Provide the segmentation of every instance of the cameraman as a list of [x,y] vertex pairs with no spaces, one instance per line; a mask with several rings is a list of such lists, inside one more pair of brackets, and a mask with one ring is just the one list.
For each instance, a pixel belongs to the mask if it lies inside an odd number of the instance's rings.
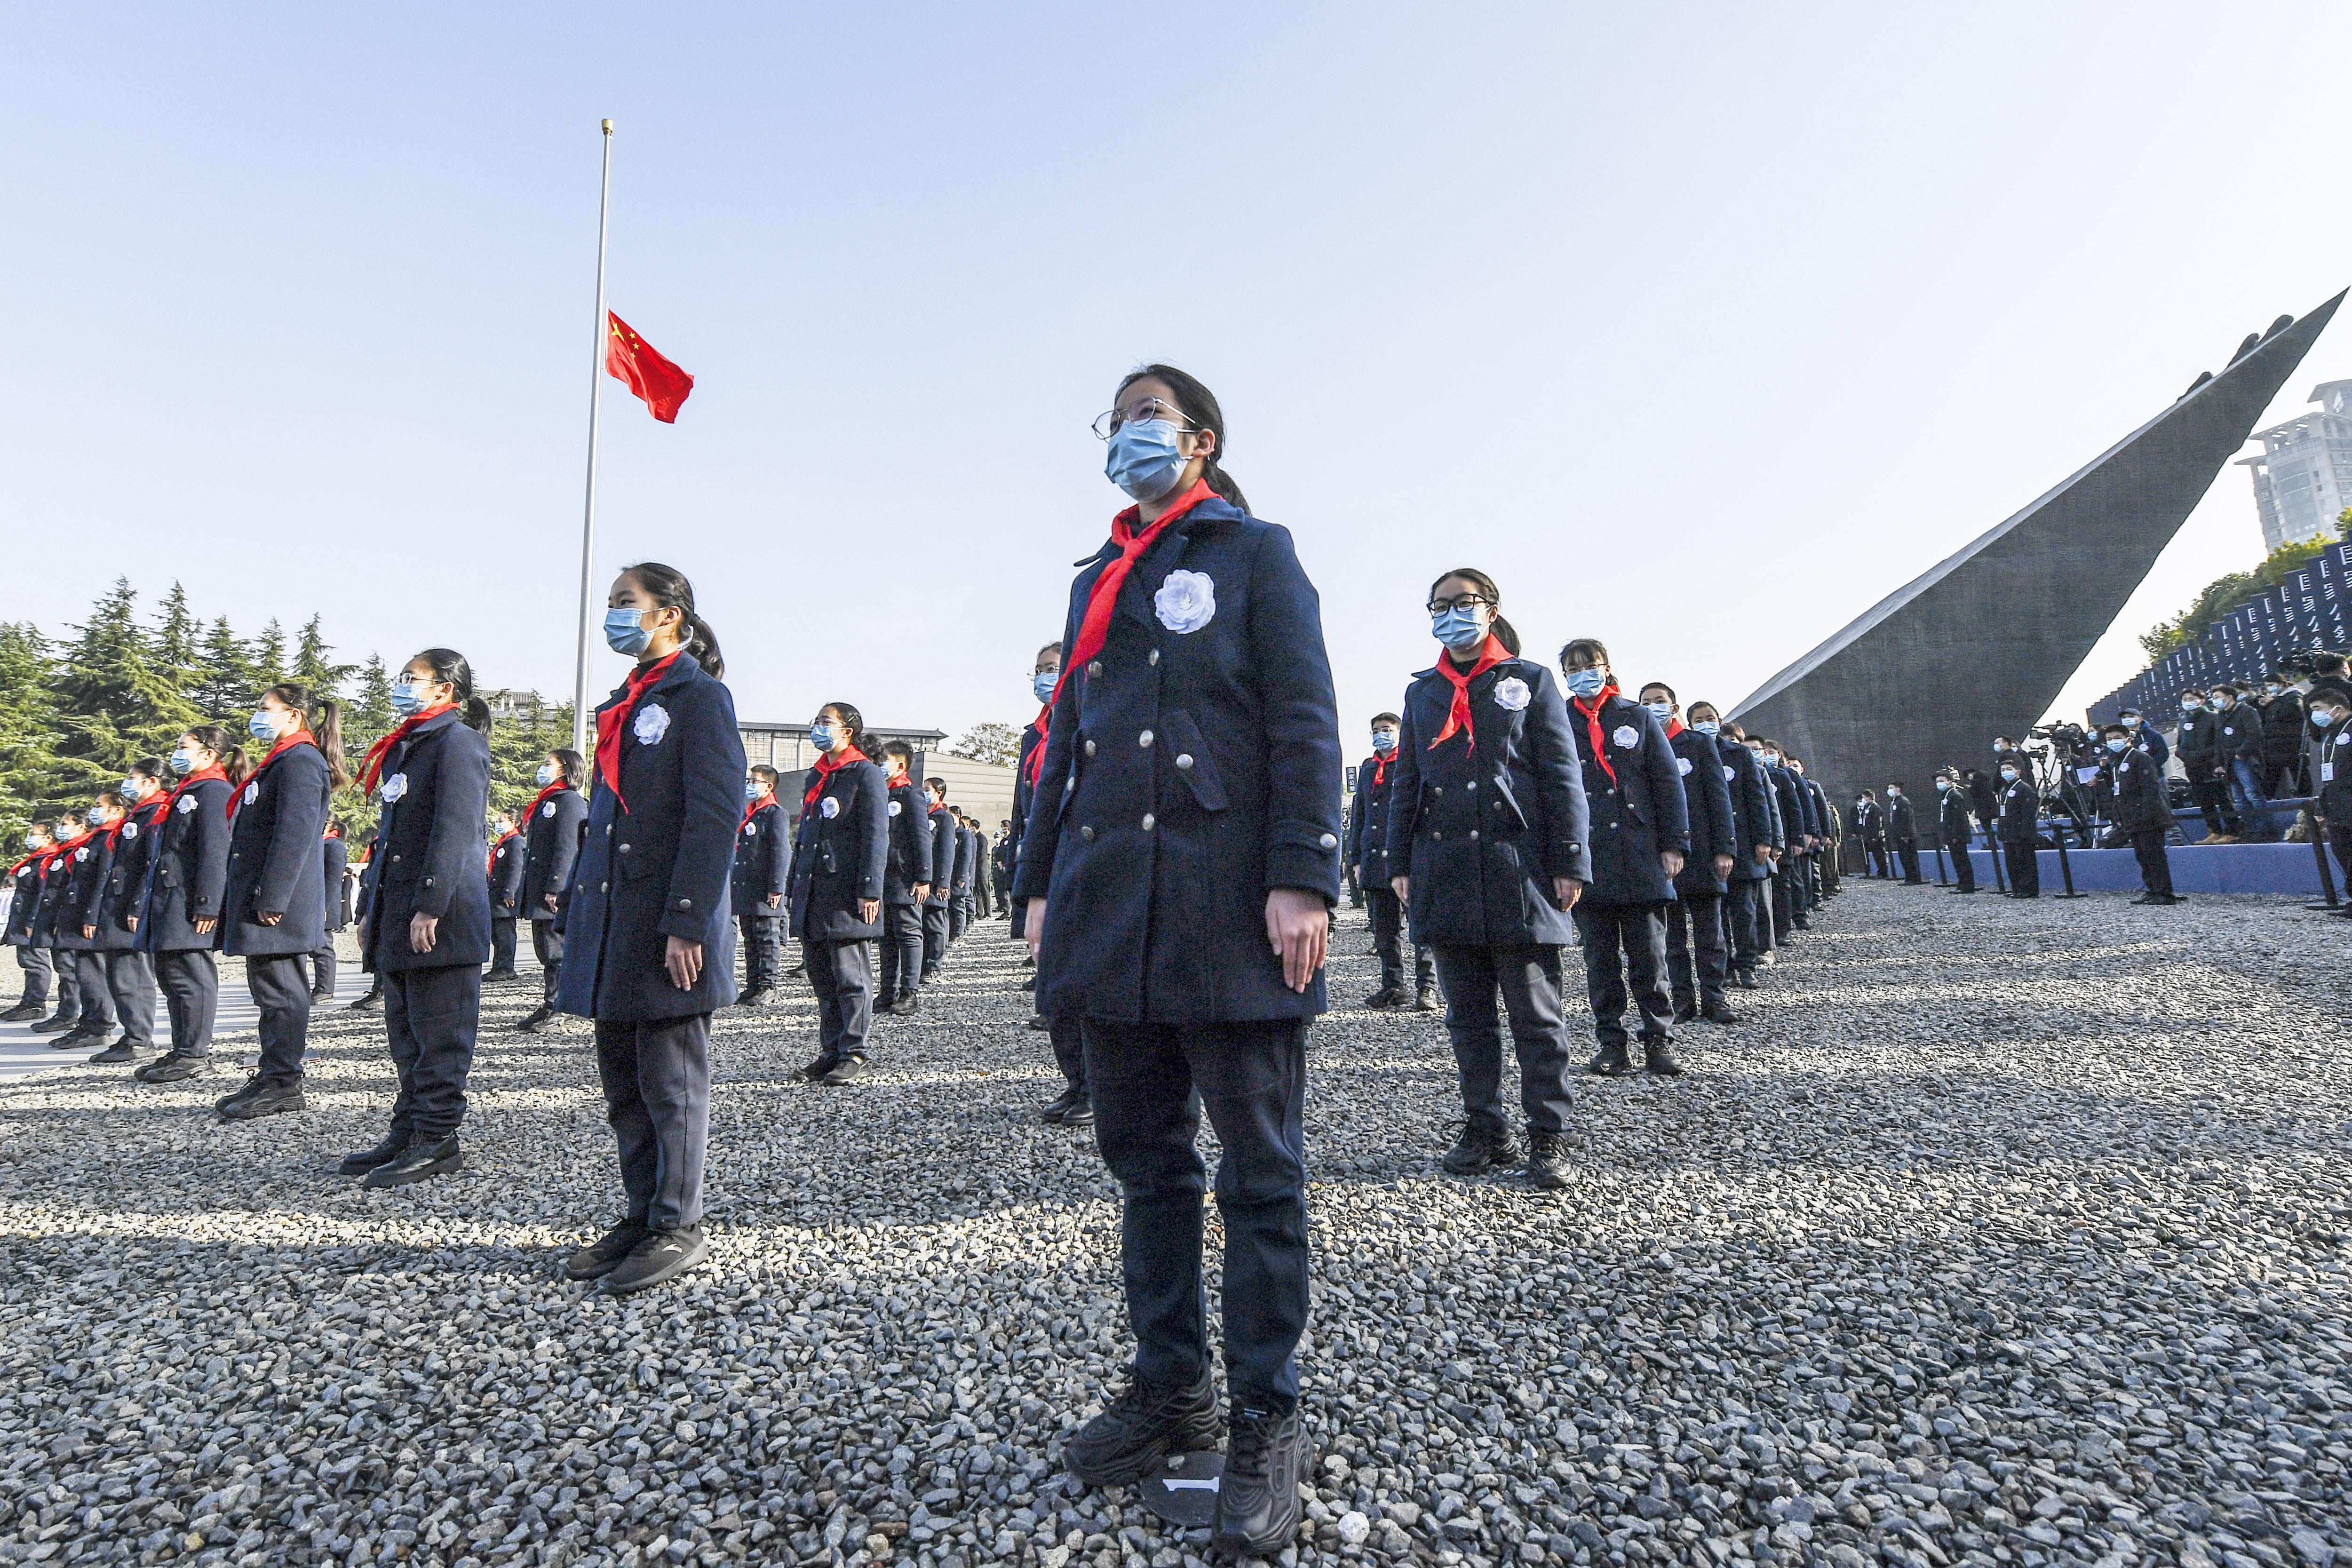
[[2103,803],[2117,829],[2128,837],[2141,871],[2145,890],[2135,903],[2168,906],[2182,901],[2173,890],[2165,838],[2173,822],[2163,784],[2161,766],[2134,746],[2132,731],[2119,721],[2102,730],[2103,748],[2108,755],[2102,770]]

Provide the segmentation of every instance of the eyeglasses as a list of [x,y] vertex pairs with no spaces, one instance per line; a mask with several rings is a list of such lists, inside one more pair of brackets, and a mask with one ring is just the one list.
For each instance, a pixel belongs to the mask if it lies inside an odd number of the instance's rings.
[[1492,607],[1494,602],[1477,594],[1464,594],[1450,599],[1433,599],[1425,607],[1432,616],[1440,616],[1451,610],[1473,610],[1479,607]]
[[1108,441],[1126,422],[1146,422],[1157,419],[1170,420],[1187,429],[1195,428],[1177,407],[1155,397],[1148,397],[1129,411],[1109,410],[1098,416],[1090,427],[1097,438]]

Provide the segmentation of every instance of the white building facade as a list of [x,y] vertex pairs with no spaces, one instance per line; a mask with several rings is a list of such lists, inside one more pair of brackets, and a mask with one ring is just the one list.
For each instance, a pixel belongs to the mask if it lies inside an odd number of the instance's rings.
[[2308,396],[2320,411],[2252,435],[2265,448],[2261,456],[2239,459],[2252,473],[2266,553],[2288,543],[2336,537],[2336,518],[2352,501],[2352,379],[2320,384]]

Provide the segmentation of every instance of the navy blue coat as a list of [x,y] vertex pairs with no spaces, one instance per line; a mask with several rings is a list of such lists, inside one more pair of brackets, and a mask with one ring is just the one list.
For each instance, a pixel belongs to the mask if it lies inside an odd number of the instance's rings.
[[857,941],[879,936],[881,922],[861,921],[856,906],[860,900],[881,900],[889,844],[887,777],[877,764],[863,760],[847,763],[825,777],[820,795],[803,805],[792,864],[790,934],[804,941]]
[[122,935],[116,947],[133,950],[139,946],[132,922],[143,914],[143,901],[147,877],[160,836],[159,823],[166,809],[166,793],[158,791],[130,812],[118,838],[104,899],[106,922]]
[[1773,790],[1777,811],[1783,837],[1781,841],[1784,851],[1793,854],[1804,852],[1809,817],[1804,795],[1795,775],[1784,766],[1767,763],[1763,764],[1767,779]]
[[1997,831],[2000,841],[2006,845],[2031,846],[2038,843],[2038,817],[2041,798],[2035,786],[2021,773],[2020,778],[2000,785]]
[[2161,731],[2155,726],[2144,721],[2132,733],[2135,747],[2146,752],[2161,770],[2168,761],[2170,749]]
[[1729,856],[1736,862],[1742,855],[1722,761],[1716,743],[1708,737],[1683,725],[1667,738],[1682,779],[1691,847],[1682,874],[1675,879],[1677,895],[1683,898],[1723,897],[1727,891],[1725,881],[1716,876],[1713,861],[1717,856]]
[[1884,845],[1885,838],[1885,818],[1880,807],[1869,799],[1858,797],[1853,807],[1853,826],[1856,833],[1865,845]]
[[32,933],[40,901],[44,851],[37,851],[26,856],[12,868],[9,877],[12,895],[5,938],[6,945],[32,946]]
[[1621,695],[1603,699],[1597,714],[1602,748],[1614,780],[1595,757],[1586,715],[1571,705],[1566,714],[1567,728],[1578,752],[1588,804],[1593,875],[1583,898],[1600,906],[1662,904],[1675,899],[1674,886],[1659,857],[1666,849],[1690,852],[1691,830],[1680,771],[1663,728],[1647,710]]
[[571,890],[587,826],[588,803],[579,790],[563,790],[542,801],[524,829],[528,853],[520,914],[523,919],[548,920],[555,918],[546,900],[552,895],[560,910],[564,895]]
[[[223,950],[233,955],[278,955],[312,952],[327,944],[321,864],[332,777],[325,759],[314,745],[304,742],[281,752],[242,787],[231,833],[226,882]],[[257,915],[275,912],[284,917],[275,926],[260,924]]]
[[[483,964],[490,953],[488,885],[480,844],[492,767],[488,742],[453,709],[422,723],[384,755],[381,773],[378,835],[360,913],[363,969],[391,973]],[[439,921],[433,948],[424,954],[413,952],[409,936],[411,919],[419,914]]]
[[219,929],[200,935],[193,927],[196,919],[217,919],[223,914],[230,830],[225,809],[232,787],[223,780],[207,779],[181,792],[157,831],[145,878],[138,948],[152,952],[212,950],[222,941]]
[[343,893],[348,851],[344,839],[338,834],[324,837],[322,843],[322,889],[325,903],[325,921],[330,931],[342,930],[349,921]]
[[929,897],[926,902],[930,905],[944,906],[950,901],[953,884],[959,826],[953,813],[942,803],[929,809],[928,819],[931,832]]
[[932,824],[925,809],[924,794],[912,779],[903,777],[887,787],[887,852],[883,895],[886,904],[912,905],[914,886],[928,883],[933,863]]
[[1915,809],[1907,795],[1891,796],[1887,808],[1887,831],[1889,843],[1896,847],[1916,847],[1918,841]]
[[528,837],[519,829],[500,839],[492,848],[488,858],[491,911],[493,920],[511,920],[521,918],[521,900],[529,864]]
[[1772,793],[1758,757],[1743,743],[1734,741],[1718,741],[1717,748],[1733,814],[1736,848],[1732,879],[1756,881],[1769,879],[1770,864],[1754,858],[1757,846],[1780,847]]
[[1838,820],[1825,790],[1818,782],[1799,773],[1798,780],[1808,807],[1811,830],[1819,837],[1826,841],[1838,837]]
[[1972,833],[1972,822],[1967,793],[1963,788],[1956,787],[1939,790],[1938,824],[1942,845],[1948,849],[1965,850]]
[[772,907],[765,900],[788,891],[791,852],[787,820],[782,805],[771,799],[769,804],[751,813],[748,821],[739,819],[730,879],[731,910],[739,918],[782,919],[784,913],[781,906]]
[[[733,1002],[737,994],[729,880],[747,765],[730,689],[702,670],[691,654],[682,652],[645,692],[619,745],[619,795],[598,784],[589,803],[585,837],[564,911],[565,950],[555,1005],[564,1013],[619,1022],[646,1022],[708,1014]],[[700,942],[703,962],[696,985],[680,990],[667,970],[667,938]],[[626,692],[625,682],[604,706],[613,710]]]
[[[110,932],[103,906],[117,841],[106,831],[91,833],[69,854],[70,878],[66,895],[67,905],[58,922],[58,948],[68,951],[110,951],[118,945],[111,938],[119,933],[124,938],[120,946],[129,946],[128,933]],[[84,936],[84,926],[96,926],[95,934]]]
[[1391,862],[1387,838],[1397,763],[1393,752],[1384,768],[1378,755],[1367,759],[1357,770],[1357,791],[1350,804],[1346,841],[1345,864],[1357,868],[1358,884],[1361,889],[1385,889],[1394,877],[1408,874],[1409,846]]
[[1051,721],[1048,713],[1022,731],[1020,757],[1016,768],[1010,837],[1005,854],[1008,868],[1005,883],[1011,900],[1010,935],[1015,940],[1026,940],[1026,900],[1011,891],[1017,887],[1019,857],[1022,841],[1037,793],[1030,781],[1034,765],[1041,769],[1046,740],[1045,728]]
[[59,939],[71,918],[75,849],[87,843],[87,834],[79,840],[69,840],[54,853],[44,873],[31,945],[62,951],[86,950],[88,944],[80,941],[78,922],[70,927],[75,947],[66,948]]
[[[1309,1017],[1327,1010],[1324,976],[1293,993],[1265,937],[1265,898],[1276,888],[1303,889],[1335,903],[1340,894],[1341,761],[1336,703],[1315,589],[1299,564],[1290,533],[1212,497],[1172,523],[1136,563],[1117,594],[1103,648],[1060,686],[1037,795],[1024,828],[1013,894],[1047,900],[1036,1001],[1047,1016],[1176,1023]],[[1108,542],[1073,582],[1063,643],[1074,651],[1092,586],[1119,550]],[[1166,590],[1170,621],[1155,608]]]
[[1573,921],[1555,902],[1553,879],[1566,877],[1590,884],[1593,870],[1588,836],[1589,806],[1562,699],[1548,669],[1532,660],[1511,658],[1498,663],[1469,681],[1472,744],[1459,731],[1435,745],[1451,709],[1454,687],[1434,667],[1418,673],[1404,696],[1400,742],[1386,782],[1388,816],[1383,834],[1389,876],[1410,875],[1410,923],[1417,943],[1466,947],[1563,946],[1573,939]]

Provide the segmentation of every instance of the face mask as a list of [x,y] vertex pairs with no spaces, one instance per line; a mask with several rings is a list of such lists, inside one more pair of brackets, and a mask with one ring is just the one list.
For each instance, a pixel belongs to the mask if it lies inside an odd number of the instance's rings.
[[2014,782],[2018,776],[2017,769],[2005,767],[2000,770],[2000,775],[2005,782]]
[[1948,793],[1952,786],[1949,781],[1938,780],[1936,786],[1939,793]]
[[2140,727],[2141,720],[2137,715],[2124,715],[2119,721],[2127,727],[2134,729]]
[[1394,731],[1383,730],[1374,731],[1371,740],[1372,748],[1377,754],[1386,755],[1394,752],[1399,739]]
[[829,722],[821,721],[812,726],[811,740],[820,752],[830,752],[836,743],[836,732],[835,727]]
[[2309,721],[2315,728],[2323,731],[2332,727],[2336,721],[2336,716],[2325,710],[2314,710],[2309,715]]
[[554,783],[559,775],[557,768],[552,763],[542,763],[535,772],[535,780],[542,787]]
[[28,832],[24,836],[23,842],[25,847],[31,849],[39,847],[40,840],[38,836]]
[[2201,710],[2202,705],[2201,700],[2185,698],[2180,705],[2185,712],[2194,712]]
[[1673,709],[1671,704],[1664,703],[1650,703],[1644,705],[1648,711],[1660,721],[1662,725],[1670,721],[1673,716]]
[[1888,798],[1890,803],[1902,799],[1902,792],[1895,790],[1890,790]]
[[2119,753],[2128,749],[2129,742],[2122,738],[2109,738],[2105,743],[2106,750],[2112,753]]
[[1716,721],[1706,721],[1694,723],[1690,727],[1701,734],[1713,738],[1720,732],[1720,723]]
[[143,796],[145,792],[140,781],[132,778],[124,778],[119,784],[117,792],[132,800],[136,800]]
[[1564,678],[1568,689],[1576,696],[1589,698],[1599,694],[1607,683],[1606,674],[1598,668],[1566,672]]
[[1476,610],[1453,605],[1432,618],[1432,635],[1450,649],[1459,652],[1468,652],[1482,646],[1489,630]]
[[392,686],[389,692],[390,704],[394,712],[404,718],[410,717],[420,711],[425,706],[417,687],[413,681],[404,680]]
[[248,731],[255,739],[264,742],[274,742],[278,735],[278,722],[266,710],[257,710],[249,717]]
[[1140,502],[1155,500],[1172,490],[1189,461],[1177,449],[1181,428],[1172,420],[1152,419],[1122,425],[1108,441],[1105,470],[1107,476],[1131,498]]
[[634,657],[646,649],[650,640],[650,631],[640,624],[642,611],[624,606],[608,609],[604,620],[604,637],[609,647],[620,654]]
[[111,825],[112,818],[109,815],[94,809],[86,819],[90,829],[94,832],[103,831]]
[[173,752],[168,760],[169,765],[176,774],[185,775],[194,770],[194,759],[192,753],[184,748]]
[[1037,671],[1033,677],[1033,691],[1041,704],[1051,700],[1059,680],[1059,672],[1055,670]]
[[764,784],[756,778],[747,778],[744,784],[744,795],[747,802],[758,801],[766,793]]
[[2216,697],[2212,701],[2216,709],[2225,710],[2230,707],[2234,705],[2235,698],[2227,694],[2222,694]]

